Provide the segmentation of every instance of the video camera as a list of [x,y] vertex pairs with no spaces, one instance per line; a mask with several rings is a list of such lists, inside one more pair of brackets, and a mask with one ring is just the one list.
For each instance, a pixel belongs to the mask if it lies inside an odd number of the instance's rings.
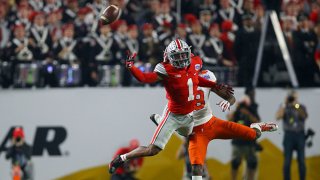
[[310,148],[313,146],[313,137],[315,134],[314,130],[310,128],[309,127],[306,133],[305,132],[305,137],[306,145],[309,149]]

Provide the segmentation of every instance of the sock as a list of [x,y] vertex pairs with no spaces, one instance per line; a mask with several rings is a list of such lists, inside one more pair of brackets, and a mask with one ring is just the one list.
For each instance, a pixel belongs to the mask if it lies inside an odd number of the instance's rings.
[[202,176],[192,176],[192,180],[202,180]]
[[126,154],[122,154],[124,155],[120,155],[120,157],[122,161],[126,161],[127,159]]

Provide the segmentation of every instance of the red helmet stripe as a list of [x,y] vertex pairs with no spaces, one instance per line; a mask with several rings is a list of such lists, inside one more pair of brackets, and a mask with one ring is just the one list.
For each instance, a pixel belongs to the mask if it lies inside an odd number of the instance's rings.
[[175,41],[179,50],[181,50],[181,45],[179,39],[175,39],[177,40]]

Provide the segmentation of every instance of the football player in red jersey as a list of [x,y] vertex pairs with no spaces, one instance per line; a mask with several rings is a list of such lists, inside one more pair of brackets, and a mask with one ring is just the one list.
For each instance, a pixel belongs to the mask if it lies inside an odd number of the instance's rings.
[[167,107],[165,109],[161,118],[161,121],[156,129],[149,146],[141,146],[128,153],[120,155],[113,159],[109,165],[109,173],[112,173],[127,160],[147,156],[153,156],[159,153],[165,146],[174,132],[175,131],[184,136],[187,136],[191,134],[193,127],[193,122],[192,113],[195,107],[195,94],[197,91],[198,86],[205,87],[212,89],[221,89],[225,90],[226,94],[233,94],[233,89],[228,86],[223,86],[199,76],[198,75],[202,67],[202,60],[197,56],[192,56],[190,48],[187,43],[179,39],[176,39],[169,44],[164,53],[164,61],[156,65],[154,72],[150,73],[144,73],[132,64],[134,64],[135,53],[126,60],[126,66],[135,78],[142,83],[154,83],[160,81],[162,82],[166,90],[166,94],[168,101]]

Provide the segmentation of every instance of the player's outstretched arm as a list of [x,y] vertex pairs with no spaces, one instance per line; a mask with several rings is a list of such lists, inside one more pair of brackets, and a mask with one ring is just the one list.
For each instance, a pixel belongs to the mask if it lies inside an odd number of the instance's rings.
[[162,80],[161,76],[154,72],[146,73],[142,72],[141,70],[134,66],[134,58],[136,57],[136,53],[131,54],[133,55],[128,55],[128,58],[126,60],[126,66],[134,77],[140,82],[145,83],[154,83],[159,81]]
[[211,88],[212,92],[214,90],[218,90],[222,92],[220,93],[224,92],[227,96],[227,94],[233,95],[234,93],[233,87],[222,84],[219,84],[215,82],[211,81],[208,80],[204,78],[199,76],[198,78],[199,82],[198,86],[199,85],[201,87],[206,87]]

